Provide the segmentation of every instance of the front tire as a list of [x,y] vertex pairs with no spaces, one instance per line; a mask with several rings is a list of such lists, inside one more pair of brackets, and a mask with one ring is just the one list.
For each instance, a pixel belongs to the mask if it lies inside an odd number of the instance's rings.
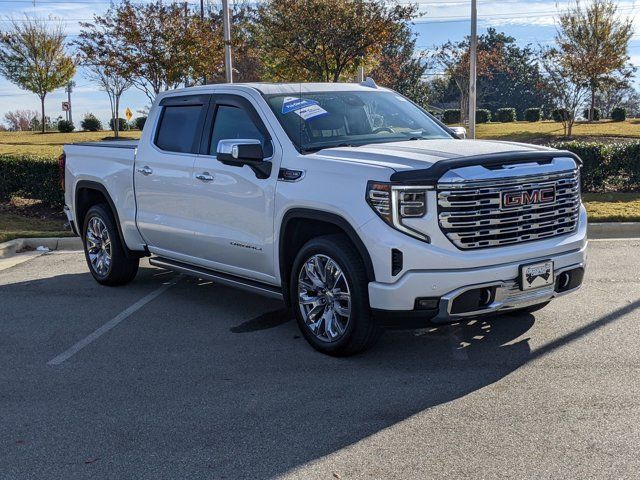
[[101,284],[110,286],[125,285],[134,279],[138,271],[139,259],[127,256],[125,248],[120,239],[114,218],[109,207],[104,204],[99,204],[91,207],[85,216],[82,233],[85,257],[91,273],[95,280]]
[[364,350],[371,346],[379,335],[380,330],[374,323],[369,306],[367,277],[362,259],[351,243],[342,235],[327,235],[310,240],[299,251],[293,264],[290,282],[290,294],[298,325],[305,339],[318,351],[335,356],[349,356]]

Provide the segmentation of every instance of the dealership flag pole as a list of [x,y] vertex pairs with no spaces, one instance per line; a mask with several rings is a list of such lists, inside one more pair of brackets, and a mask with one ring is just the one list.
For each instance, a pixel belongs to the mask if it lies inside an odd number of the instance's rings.
[[222,0],[223,16],[223,34],[224,38],[225,60],[225,65],[226,83],[233,83],[232,61],[230,25],[230,15],[228,3],[228,0]]
[[476,75],[477,53],[477,13],[476,0],[471,0],[471,28],[470,51],[470,73],[469,96],[469,130],[470,138],[475,139],[476,115]]

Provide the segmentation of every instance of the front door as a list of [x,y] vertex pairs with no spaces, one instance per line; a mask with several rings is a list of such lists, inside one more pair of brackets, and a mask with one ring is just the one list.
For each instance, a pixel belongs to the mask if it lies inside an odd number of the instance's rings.
[[[249,276],[269,282],[274,280],[274,249],[273,226],[275,191],[280,159],[279,145],[272,138],[259,113],[247,99],[239,95],[226,95],[214,95],[205,127],[201,152],[194,164],[194,193],[195,201],[192,207],[197,226],[195,234],[196,255],[205,266],[240,276]],[[215,156],[219,140],[251,139],[260,141],[267,161],[272,162],[271,175],[265,179],[259,178],[249,166],[234,166],[221,163]]]

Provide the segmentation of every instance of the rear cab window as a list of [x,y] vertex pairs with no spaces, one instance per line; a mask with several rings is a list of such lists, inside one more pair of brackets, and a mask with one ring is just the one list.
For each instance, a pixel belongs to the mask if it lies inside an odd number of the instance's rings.
[[186,153],[197,153],[198,148],[209,99],[204,94],[194,96],[169,97],[162,100],[160,104],[162,110],[155,136],[154,144],[160,149],[167,152]]

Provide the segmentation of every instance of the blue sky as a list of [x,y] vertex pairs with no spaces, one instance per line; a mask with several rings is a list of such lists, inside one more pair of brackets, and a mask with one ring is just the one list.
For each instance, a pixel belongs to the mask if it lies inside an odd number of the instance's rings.
[[[499,1],[478,0],[479,33],[491,27],[515,37],[519,44],[552,44],[556,30],[555,19],[558,11],[567,7],[567,1],[545,1],[509,0]],[[423,49],[429,49],[446,41],[462,39],[469,31],[470,0],[415,0],[409,3],[419,3],[422,15],[415,23],[414,28],[419,37],[418,46]],[[0,28],[6,28],[9,17],[19,18],[25,15],[37,15],[44,18],[52,17],[62,19],[70,39],[80,31],[79,21],[90,20],[93,14],[104,12],[108,8],[109,0],[45,0],[33,2],[29,0],[0,0]],[[77,86],[72,96],[74,121],[77,125],[86,112],[91,112],[104,120],[110,117],[109,103],[105,93],[98,90],[80,71],[74,79]],[[5,80],[0,78],[0,121],[6,111],[18,109],[39,110],[39,100],[36,95],[21,90]],[[629,52],[635,65],[640,66],[640,9],[635,0],[622,0],[617,2],[620,14],[633,19],[636,29]],[[149,102],[144,94],[133,88],[123,94],[121,105],[123,113],[126,106],[135,111],[146,106]],[[60,89],[48,95],[46,101],[47,115],[54,118],[62,114],[61,103],[67,95]],[[199,6],[199,0],[188,0],[191,4]]]

